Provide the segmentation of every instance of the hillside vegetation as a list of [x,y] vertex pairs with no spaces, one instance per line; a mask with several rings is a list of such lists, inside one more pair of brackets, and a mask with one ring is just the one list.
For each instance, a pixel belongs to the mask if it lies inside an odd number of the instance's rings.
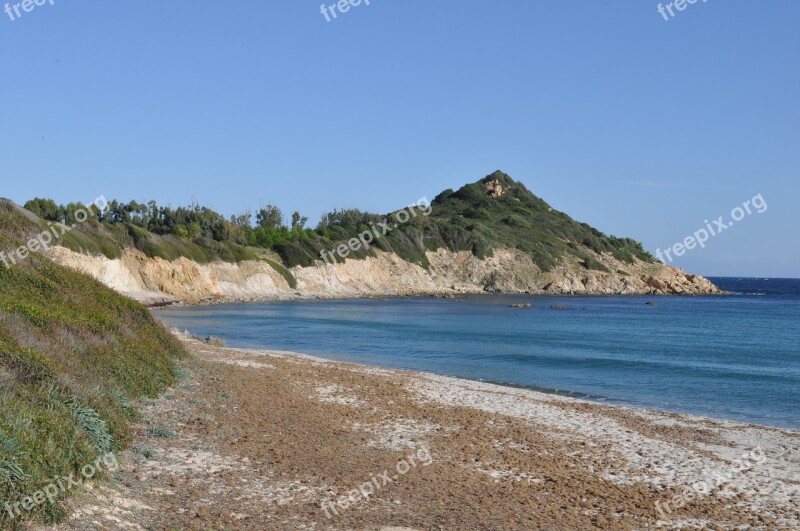
[[[78,476],[83,467],[125,446],[131,437],[129,423],[138,417],[132,402],[139,398],[156,395],[174,382],[178,371],[176,361],[184,355],[182,348],[142,305],[116,293],[92,278],[57,265],[37,253],[9,268],[0,263],[0,528],[13,528],[29,517],[52,523],[65,515],[61,504],[47,501],[12,519],[5,508],[6,503],[12,507],[59,478],[71,473]],[[9,201],[0,199],[0,251],[18,247],[42,230],[37,220]]]
[[[609,236],[554,209],[506,174],[499,171],[456,191],[448,190],[438,195],[422,216],[419,210],[408,220],[374,241],[370,248],[350,252],[347,258],[358,259],[373,255],[376,249],[395,253],[409,262],[429,267],[425,252],[445,248],[452,251],[468,251],[480,258],[492,255],[496,248],[517,249],[529,255],[542,271],[550,271],[567,255],[576,256],[587,269],[607,270],[592,254],[609,253],[622,262],[632,264],[635,258],[655,264],[655,259],[634,240]],[[315,228],[306,228],[308,219],[295,212],[291,217],[291,226],[285,225],[282,212],[270,204],[258,212],[254,223],[250,212],[227,219],[210,209],[196,205],[186,208],[159,207],[154,201],[146,203],[111,201],[106,212],[89,219],[64,236],[62,244],[75,251],[86,251],[116,259],[125,247],[135,247],[151,257],[157,256],[169,260],[183,256],[204,264],[217,258],[230,262],[260,258],[267,249],[280,256],[286,267],[313,265],[320,257],[320,252],[333,249],[338,245],[365,232],[374,231],[375,225],[387,220],[394,226],[398,211],[384,216],[352,209],[338,210],[325,214]],[[24,206],[45,220],[73,220],[75,210],[83,206],[77,203],[59,206],[49,200],[34,199]],[[332,259],[342,261],[341,256],[333,255]]]

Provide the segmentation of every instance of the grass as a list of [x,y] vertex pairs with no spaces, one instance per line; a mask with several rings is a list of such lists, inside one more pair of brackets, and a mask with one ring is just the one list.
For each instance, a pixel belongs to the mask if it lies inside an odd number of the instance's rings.
[[284,277],[291,289],[297,289],[297,283],[296,279],[291,272],[282,265],[270,259],[264,259],[272,268]]
[[76,423],[91,440],[97,453],[103,455],[113,450],[114,438],[109,430],[108,424],[100,417],[99,413],[90,407],[81,405],[76,398],[70,398],[67,402],[74,419]]
[[[177,379],[176,361],[185,355],[179,343],[139,304],[118,294],[89,277],[59,266],[36,253],[8,270],[0,263],[0,505],[7,503],[12,506],[50,483],[55,478],[77,472],[109,451],[117,451],[128,445],[131,439],[130,423],[138,414],[133,405],[139,398],[156,396]],[[0,201],[0,251],[15,247],[41,231],[40,225],[8,202]],[[6,511],[0,512],[0,528],[22,527],[27,518],[46,524],[57,522],[66,515],[61,498],[53,505],[46,501],[12,521]]]

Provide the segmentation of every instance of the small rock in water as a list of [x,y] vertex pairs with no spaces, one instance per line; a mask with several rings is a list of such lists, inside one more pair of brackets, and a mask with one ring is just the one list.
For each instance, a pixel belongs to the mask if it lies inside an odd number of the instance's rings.
[[567,309],[566,308],[566,306],[562,304],[556,304],[551,306],[552,309],[561,310]]
[[533,306],[529,303],[518,303],[510,305],[513,308],[529,308]]
[[648,305],[656,305],[656,302],[652,300],[649,300],[645,303]]

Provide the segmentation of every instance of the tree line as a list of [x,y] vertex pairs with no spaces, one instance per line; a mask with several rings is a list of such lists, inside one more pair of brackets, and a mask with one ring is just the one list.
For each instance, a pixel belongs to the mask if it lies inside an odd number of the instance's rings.
[[141,203],[134,200],[126,203],[115,200],[109,201],[106,210],[96,213],[78,201],[59,205],[53,199],[35,198],[25,203],[24,207],[44,220],[70,223],[75,220],[75,212],[84,209],[90,212],[90,219],[96,223],[132,225],[159,235],[172,235],[192,241],[202,238],[208,238],[216,241],[269,248],[298,240],[319,237],[333,238],[343,234],[347,234],[363,226],[381,219],[379,215],[362,212],[356,209],[337,209],[323,215],[315,228],[307,228],[308,218],[296,211],[290,216],[288,226],[280,208],[272,204],[268,204],[256,212],[254,217],[250,211],[227,218],[209,208],[195,204],[185,207],[160,206],[153,200]]

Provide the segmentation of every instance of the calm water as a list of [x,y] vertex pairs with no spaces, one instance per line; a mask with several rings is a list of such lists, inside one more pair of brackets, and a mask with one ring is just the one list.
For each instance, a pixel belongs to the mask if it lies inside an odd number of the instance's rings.
[[[155,313],[171,326],[223,338],[228,346],[288,350],[341,360],[512,384],[606,401],[800,429],[800,280],[716,278],[715,284],[733,293],[725,297],[637,297],[603,296],[579,297],[508,296],[466,297],[459,301],[424,298],[385,300],[322,301],[236,304],[194,308],[164,308]],[[510,303],[532,302],[532,309],[511,309]],[[567,310],[551,310],[553,304],[566,304]],[[645,305],[646,300],[656,300],[656,306]]]

